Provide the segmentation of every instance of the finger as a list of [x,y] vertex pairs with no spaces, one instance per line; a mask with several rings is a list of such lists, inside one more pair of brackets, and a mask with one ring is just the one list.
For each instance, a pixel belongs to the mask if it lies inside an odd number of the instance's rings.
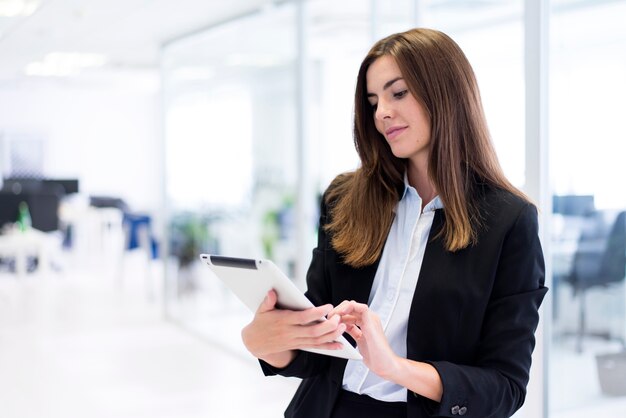
[[[324,320],[320,322],[313,325],[304,326],[306,330],[306,338],[316,338],[324,336],[328,334],[336,331],[340,325],[340,316],[336,316],[328,320]],[[344,327],[345,330],[345,324]]]
[[330,315],[345,315],[354,313],[358,313],[360,314],[365,312],[368,310],[368,306],[365,304],[359,303],[353,300],[351,301],[344,301],[330,312]]
[[338,312],[343,311],[345,308],[350,302],[345,300],[338,305],[329,312],[327,316],[329,319],[334,316],[338,314]]
[[346,331],[355,341],[357,341],[361,339],[363,334],[362,332],[357,326],[353,325],[348,325]]
[[368,311],[369,309],[368,305],[366,304],[354,302],[352,305],[354,310],[354,312],[361,314],[362,314]]
[[361,316],[349,315],[344,315],[342,316],[341,317],[341,322],[344,323],[348,325],[358,325],[361,321]]
[[277,296],[276,291],[272,289],[267,292],[267,293],[265,297],[259,306],[258,310],[257,308],[257,313],[261,313],[269,311],[274,310],[277,300]]
[[332,308],[331,304],[324,305],[308,309],[302,311],[294,312],[293,319],[293,323],[296,324],[304,325],[319,321],[323,319]]
[[336,331],[333,334],[334,337],[333,340],[337,340],[345,333],[347,329],[347,325],[345,324],[339,324]]
[[346,324],[340,324],[336,329],[331,332],[326,333],[317,337],[309,338],[308,341],[302,343],[312,346],[317,346],[323,344],[332,342],[336,342],[339,338],[346,330]]

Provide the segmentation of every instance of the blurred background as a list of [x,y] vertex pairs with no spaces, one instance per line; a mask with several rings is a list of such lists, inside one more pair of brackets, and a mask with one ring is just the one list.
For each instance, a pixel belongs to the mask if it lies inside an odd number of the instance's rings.
[[231,0],[227,2],[206,0],[0,0],[0,416],[9,418],[52,417],[281,417],[298,383],[297,379],[265,378],[240,341],[240,331],[252,315],[199,261],[199,253],[272,258],[301,288],[315,242],[319,197],[336,174],[358,167],[351,132],[354,87],[358,65],[373,42],[386,35],[420,25],[445,31],[459,43],[475,69],[494,142],[506,175],[538,201],[550,291],[544,304],[526,405],[515,417],[564,417],[619,416],[626,408],[626,223],[624,99],[626,92],[626,1],[610,0]]

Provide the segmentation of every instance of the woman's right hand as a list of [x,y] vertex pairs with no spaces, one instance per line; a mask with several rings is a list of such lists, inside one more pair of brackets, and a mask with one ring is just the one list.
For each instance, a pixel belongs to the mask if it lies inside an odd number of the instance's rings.
[[342,344],[335,341],[346,331],[346,325],[339,322],[339,314],[327,321],[318,321],[332,310],[333,306],[329,304],[300,311],[285,310],[276,308],[277,296],[275,290],[270,290],[257,310],[253,319],[242,331],[242,339],[246,347],[251,354],[277,368],[284,368],[295,358],[295,350],[305,348],[340,349]]

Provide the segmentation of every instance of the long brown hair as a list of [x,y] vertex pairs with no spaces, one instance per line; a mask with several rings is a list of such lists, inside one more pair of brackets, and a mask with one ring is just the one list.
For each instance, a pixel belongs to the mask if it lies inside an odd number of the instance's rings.
[[439,31],[419,28],[392,35],[377,42],[371,49],[360,66],[355,93],[354,142],[362,165],[355,172],[338,176],[326,194],[332,221],[325,226],[331,237],[332,246],[343,256],[346,263],[355,267],[361,267],[374,263],[380,256],[394,217],[394,210],[404,186],[403,179],[407,160],[395,157],[383,135],[376,130],[373,109],[368,101],[366,73],[370,65],[381,56],[393,57],[398,66],[411,94],[424,106],[430,118],[431,130],[428,173],[443,203],[445,216],[444,228],[441,232],[447,251],[457,251],[475,243],[481,220],[475,196],[478,183],[508,191],[527,200],[504,176],[491,141],[474,72],[461,49],[450,37]]

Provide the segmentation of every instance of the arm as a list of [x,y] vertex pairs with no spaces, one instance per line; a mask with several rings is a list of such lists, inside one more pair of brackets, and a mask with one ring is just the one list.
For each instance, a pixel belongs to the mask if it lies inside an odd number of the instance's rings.
[[442,378],[443,394],[440,403],[427,402],[432,415],[453,416],[451,412],[454,407],[465,407],[468,415],[484,417],[496,417],[511,416],[524,402],[531,363],[531,356],[535,343],[534,335],[539,319],[538,310],[547,290],[544,286],[544,262],[538,235],[537,213],[533,206],[527,204],[521,209],[512,225],[506,233],[501,248],[492,288],[483,318],[479,341],[471,364],[458,364],[447,361],[429,361]]

